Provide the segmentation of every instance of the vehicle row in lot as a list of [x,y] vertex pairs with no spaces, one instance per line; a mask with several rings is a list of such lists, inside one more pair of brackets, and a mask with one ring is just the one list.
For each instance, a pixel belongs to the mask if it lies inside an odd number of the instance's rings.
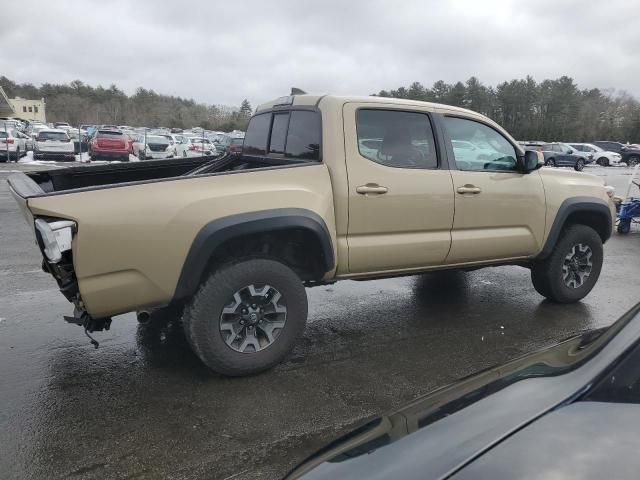
[[590,143],[574,142],[569,143],[557,142],[536,142],[519,142],[523,148],[534,149],[544,153],[546,166],[569,166],[580,172],[588,164],[594,162],[602,166],[608,166],[623,163],[631,167],[640,163],[640,146],[632,144],[624,144],[613,141],[595,141]]

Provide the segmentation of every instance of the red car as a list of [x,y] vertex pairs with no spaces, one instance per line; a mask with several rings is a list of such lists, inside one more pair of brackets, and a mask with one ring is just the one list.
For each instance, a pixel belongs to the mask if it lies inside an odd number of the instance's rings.
[[118,159],[124,161],[129,161],[129,137],[120,131],[113,130],[99,129],[93,136],[89,145],[89,152],[91,160],[102,158]]

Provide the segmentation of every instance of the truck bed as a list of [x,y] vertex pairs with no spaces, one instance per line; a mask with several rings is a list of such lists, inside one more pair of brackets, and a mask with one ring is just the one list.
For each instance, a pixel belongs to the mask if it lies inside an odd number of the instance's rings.
[[124,184],[165,180],[184,176],[219,172],[271,167],[287,164],[304,163],[307,162],[283,161],[258,157],[226,156],[219,157],[202,157],[183,159],[146,161],[137,163],[129,163],[81,166],[59,169],[14,174],[8,177],[8,183],[16,195],[24,199],[80,191],[89,189],[108,188]]
[[[148,161],[136,163],[126,163],[95,165],[88,165],[59,169],[31,172],[23,174],[34,182],[41,191],[32,187],[29,192],[23,190],[18,193],[24,193],[28,196],[47,194],[89,187],[96,187],[124,183],[160,179],[180,176],[210,161],[212,157],[198,157],[185,159]],[[15,190],[19,189],[22,183],[29,184],[23,177],[23,183],[19,180],[21,173],[10,177],[10,183]]]

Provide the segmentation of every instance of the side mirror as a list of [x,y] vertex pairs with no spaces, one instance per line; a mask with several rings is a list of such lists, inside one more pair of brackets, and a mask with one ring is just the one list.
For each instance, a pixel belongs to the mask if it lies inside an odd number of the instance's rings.
[[544,155],[542,152],[534,150],[526,150],[523,159],[523,172],[528,173],[538,169],[544,166]]
[[574,150],[570,149],[566,152],[569,154],[573,154],[574,152]]

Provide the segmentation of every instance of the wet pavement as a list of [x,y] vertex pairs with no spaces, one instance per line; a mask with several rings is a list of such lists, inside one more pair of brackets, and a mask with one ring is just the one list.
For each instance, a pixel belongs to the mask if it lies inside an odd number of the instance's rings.
[[[114,318],[111,331],[95,334],[102,346],[95,351],[79,327],[65,324],[61,316],[71,312],[70,305],[57,290],[54,281],[39,270],[39,253],[29,230],[8,193],[4,180],[9,170],[24,170],[24,166],[0,164],[0,403],[0,477],[4,479],[100,478],[269,479],[281,477],[289,468],[332,439],[376,415],[392,410],[420,395],[486,367],[544,347],[573,334],[609,324],[640,299],[640,228],[625,236],[614,235],[605,247],[605,262],[599,283],[584,301],[570,306],[548,303],[532,289],[528,271],[519,267],[495,267],[468,273],[451,272],[366,282],[345,281],[334,285],[309,289],[310,315],[305,337],[281,366],[255,377],[230,379],[209,372],[189,350],[179,324],[170,316],[155,316],[150,324],[141,327],[132,313]],[[604,177],[620,191],[628,180],[629,169],[596,168],[589,170]]]

